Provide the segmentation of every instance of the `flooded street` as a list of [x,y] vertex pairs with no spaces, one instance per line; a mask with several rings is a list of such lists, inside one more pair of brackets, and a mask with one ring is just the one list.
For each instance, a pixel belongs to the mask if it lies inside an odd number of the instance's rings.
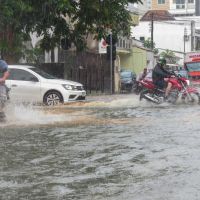
[[98,200],[171,200],[199,200],[200,176],[200,106],[196,105],[188,106],[181,104],[173,106],[166,105],[156,106],[149,103],[138,101],[138,96],[132,95],[124,95],[122,96],[96,97],[85,103],[77,103],[53,108],[39,107],[12,106],[8,107],[8,121],[0,126],[0,200],[7,200],[19,199],[24,200],[61,200],[65,199]]

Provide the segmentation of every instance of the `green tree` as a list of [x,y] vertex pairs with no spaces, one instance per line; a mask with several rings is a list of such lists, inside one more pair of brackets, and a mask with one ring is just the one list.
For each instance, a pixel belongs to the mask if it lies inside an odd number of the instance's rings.
[[1,55],[11,62],[14,62],[20,58],[25,52],[26,46],[24,42],[30,40],[30,33],[36,32],[38,36],[42,36],[41,47],[42,49],[49,50],[60,44],[61,38],[66,38],[68,42],[73,42],[79,51],[85,47],[85,39],[88,34],[94,34],[97,39],[104,37],[108,34],[108,30],[112,30],[113,34],[117,34],[120,33],[127,36],[130,32],[131,17],[126,7],[129,3],[138,3],[142,1],[138,0],[36,0],[5,0],[7,1],[0,0],[0,47]]
[[175,64],[176,62],[176,57],[174,52],[170,50],[166,49],[166,50],[160,53],[160,56],[164,57],[169,63]]
[[[152,46],[151,39],[149,38],[143,41],[145,42],[143,44],[145,48],[147,48],[151,49],[151,47],[152,49],[151,44]],[[153,42],[153,52],[156,54],[158,54],[158,50],[159,49],[155,48],[155,45],[156,47],[155,42]]]

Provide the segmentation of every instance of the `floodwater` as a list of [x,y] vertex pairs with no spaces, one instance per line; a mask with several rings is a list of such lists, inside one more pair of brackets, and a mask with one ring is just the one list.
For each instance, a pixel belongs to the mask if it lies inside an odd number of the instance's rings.
[[200,176],[200,106],[179,104],[174,106],[167,105],[157,106],[144,102],[139,102],[137,96],[133,95],[95,97],[85,103],[77,103],[51,108],[44,107],[20,106],[8,105],[7,110],[7,122],[0,124],[0,200],[71,200],[145,200],[200,200]]

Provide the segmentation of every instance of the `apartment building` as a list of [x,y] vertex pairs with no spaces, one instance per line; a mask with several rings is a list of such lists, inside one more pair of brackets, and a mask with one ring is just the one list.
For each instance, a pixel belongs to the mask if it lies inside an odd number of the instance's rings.
[[167,10],[173,15],[176,17],[187,16],[194,16],[195,14],[195,0],[152,0],[152,10]]
[[170,1],[172,0],[152,0],[151,5],[152,5],[151,9],[152,7],[152,10],[170,10]]

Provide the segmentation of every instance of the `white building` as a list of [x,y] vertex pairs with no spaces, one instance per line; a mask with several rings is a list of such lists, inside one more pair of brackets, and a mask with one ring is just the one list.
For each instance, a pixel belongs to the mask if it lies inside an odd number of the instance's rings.
[[[197,33],[200,28],[200,18],[196,17],[197,18],[189,18],[189,17],[184,19],[182,18],[175,21],[154,21],[153,41],[154,41],[156,49],[157,47],[159,51],[159,52],[163,51],[167,49],[172,51],[179,57],[184,58],[184,52],[189,52],[195,49],[199,43],[199,37],[200,35]],[[149,21],[140,21],[139,25],[135,27],[132,27],[132,36],[136,39],[142,40],[146,39],[151,38],[151,22]],[[195,22],[196,20],[194,30],[193,28],[194,33],[192,32],[191,27],[193,19]],[[192,37],[191,35],[196,35],[196,37]],[[182,60],[179,62],[183,62],[183,58]]]

